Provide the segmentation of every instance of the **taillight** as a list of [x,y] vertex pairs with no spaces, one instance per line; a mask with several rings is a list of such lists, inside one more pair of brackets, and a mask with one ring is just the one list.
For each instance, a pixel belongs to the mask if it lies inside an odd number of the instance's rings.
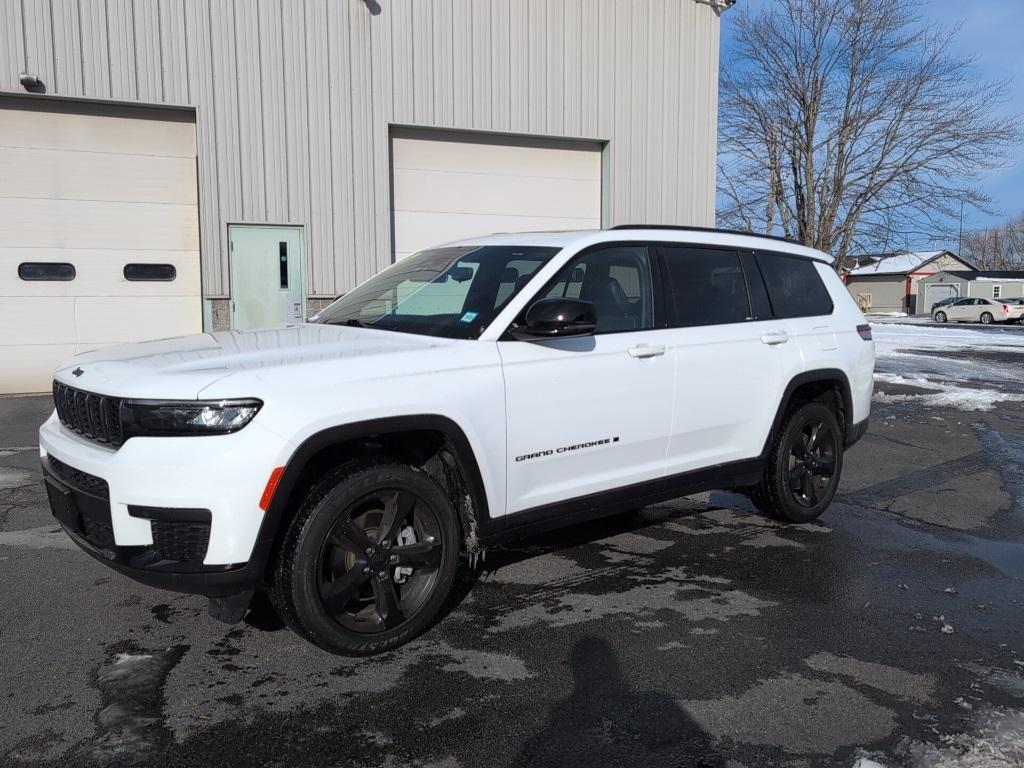
[[871,326],[868,324],[862,324],[858,325],[856,329],[861,338],[865,340],[872,340],[872,335]]
[[1002,308],[1004,312],[1009,312],[1009,307],[1006,305],[1002,305]]

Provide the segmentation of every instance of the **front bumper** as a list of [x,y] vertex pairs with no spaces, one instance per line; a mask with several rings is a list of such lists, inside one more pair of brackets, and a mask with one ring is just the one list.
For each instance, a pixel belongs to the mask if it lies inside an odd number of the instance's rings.
[[129,577],[154,587],[223,598],[249,591],[258,585],[272,544],[260,530],[265,517],[259,506],[259,497],[283,445],[279,438],[253,424],[247,427],[248,439],[239,439],[241,434],[188,438],[131,438],[117,452],[64,430],[54,417],[40,429],[40,452],[47,491],[54,516],[76,544],[93,557]]
[[76,483],[74,476],[63,469],[57,470],[54,462],[45,456],[42,461],[44,480],[52,512],[69,537],[85,552],[111,568],[144,584],[173,591],[200,594],[212,597],[228,597],[255,589],[262,575],[261,565],[265,558],[252,558],[249,562],[235,565],[205,565],[200,562],[167,560],[150,546],[122,546],[115,544],[111,522],[109,496],[89,483]]

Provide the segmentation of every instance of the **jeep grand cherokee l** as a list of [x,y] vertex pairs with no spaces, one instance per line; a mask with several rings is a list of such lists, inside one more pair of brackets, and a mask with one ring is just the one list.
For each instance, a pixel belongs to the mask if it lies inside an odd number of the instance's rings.
[[111,347],[79,355],[55,372],[55,412],[40,429],[41,454],[52,511],[77,545],[111,567],[146,584],[209,596],[212,616],[240,620],[256,590],[265,590],[287,625],[333,653],[368,654],[393,648],[428,628],[448,596],[460,559],[495,543],[715,487],[742,489],[763,512],[785,521],[812,521],[829,506],[839,481],[844,451],[864,433],[869,415],[874,357],[870,328],[824,254],[788,241],[714,230],[634,226],[595,231],[485,236],[424,251],[394,264],[330,305],[313,322],[251,332],[223,332]]

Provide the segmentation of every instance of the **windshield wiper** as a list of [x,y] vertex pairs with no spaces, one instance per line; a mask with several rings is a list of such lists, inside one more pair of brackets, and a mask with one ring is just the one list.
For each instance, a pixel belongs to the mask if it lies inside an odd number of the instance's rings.
[[355,318],[351,318],[344,321],[343,325],[348,326],[364,328],[369,327],[367,324]]

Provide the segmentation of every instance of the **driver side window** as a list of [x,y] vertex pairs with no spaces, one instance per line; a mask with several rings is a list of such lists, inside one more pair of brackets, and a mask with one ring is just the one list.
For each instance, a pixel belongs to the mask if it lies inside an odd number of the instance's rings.
[[597,317],[596,334],[653,328],[653,292],[649,252],[645,246],[619,246],[592,251],[568,264],[556,278],[552,286],[541,298],[577,298],[594,304]]

